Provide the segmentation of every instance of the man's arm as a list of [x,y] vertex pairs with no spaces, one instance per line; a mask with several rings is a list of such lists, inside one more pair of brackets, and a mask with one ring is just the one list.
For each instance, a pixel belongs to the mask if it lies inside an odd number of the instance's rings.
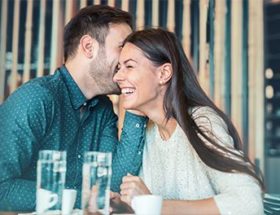
[[44,93],[38,93],[35,95],[30,91],[40,90],[36,88],[24,88],[19,90],[9,97],[0,108],[0,180],[0,211],[32,211],[35,209],[36,195],[36,184],[35,180],[27,180],[22,177],[27,169],[30,168],[31,161],[34,159],[34,153],[38,153],[40,141],[44,135],[47,123],[45,119],[46,117],[46,110],[51,110],[50,105],[46,105],[46,103],[51,104],[50,102],[44,102]]
[[129,173],[134,175],[138,175],[142,162],[143,146],[144,146],[146,125],[147,121],[147,117],[139,116],[130,112],[126,112],[121,136],[120,138],[120,142],[118,141],[117,128],[117,118],[112,109],[107,120],[106,127],[104,128],[102,136],[100,142],[100,151],[113,151],[112,171],[111,190],[115,192],[119,192],[123,176],[125,176]]
[[142,162],[143,149],[145,140],[145,135],[147,119],[146,117],[136,115],[130,112],[126,112],[122,131],[121,135],[120,142],[117,147],[113,162],[113,174],[111,188],[114,192],[119,192],[122,181],[123,176],[126,176],[128,172],[133,175],[138,175]]

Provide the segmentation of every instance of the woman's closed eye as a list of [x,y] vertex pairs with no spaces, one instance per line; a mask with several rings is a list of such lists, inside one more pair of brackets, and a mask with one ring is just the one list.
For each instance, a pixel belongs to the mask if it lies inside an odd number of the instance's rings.
[[135,67],[131,65],[126,65],[124,66],[128,69],[131,69]]

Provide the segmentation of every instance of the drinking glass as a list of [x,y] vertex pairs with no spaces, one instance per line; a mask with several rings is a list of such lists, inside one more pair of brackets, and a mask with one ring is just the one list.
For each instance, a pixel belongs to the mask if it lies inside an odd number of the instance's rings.
[[82,207],[84,214],[89,213],[100,213],[105,215],[109,214],[110,191],[111,173],[111,169],[112,157],[111,153],[95,152],[86,152],[84,157],[83,172],[82,198]]
[[62,200],[62,196],[65,184],[66,164],[66,151],[43,150],[39,152],[39,158],[37,164],[37,179],[36,206],[36,210],[37,214],[57,214],[61,213]]

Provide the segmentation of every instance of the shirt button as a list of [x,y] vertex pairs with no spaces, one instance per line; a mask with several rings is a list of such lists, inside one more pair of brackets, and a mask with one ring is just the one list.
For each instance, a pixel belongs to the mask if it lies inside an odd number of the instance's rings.
[[148,125],[144,124],[144,128],[146,128],[146,126]]
[[87,105],[87,102],[86,102],[82,105],[85,106]]
[[134,126],[137,128],[141,127],[140,126],[140,124],[138,123]]
[[143,151],[138,151],[138,155],[140,155],[142,152]]
[[80,153],[78,156],[79,160],[81,157]]

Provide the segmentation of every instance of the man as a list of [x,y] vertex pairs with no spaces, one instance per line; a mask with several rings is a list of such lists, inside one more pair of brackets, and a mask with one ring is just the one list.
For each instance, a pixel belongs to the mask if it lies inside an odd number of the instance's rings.
[[53,75],[35,79],[22,86],[9,97],[0,108],[0,211],[30,211],[35,210],[36,182],[36,167],[39,149],[67,150],[67,164],[66,187],[79,190],[76,207],[80,206],[81,192],[83,155],[85,151],[113,151],[113,160],[112,165],[113,173],[111,190],[118,192],[122,177],[128,173],[137,174],[141,164],[142,152],[144,141],[144,130],[146,122],[146,118],[130,113],[126,113],[123,130],[120,143],[118,143],[116,122],[117,118],[112,109],[112,104],[105,94],[119,93],[119,89],[112,79],[117,65],[120,51],[124,40],[131,31],[131,16],[126,12],[106,6],[90,6],[83,9],[66,25],[64,35],[64,49],[65,65],[58,69]]

